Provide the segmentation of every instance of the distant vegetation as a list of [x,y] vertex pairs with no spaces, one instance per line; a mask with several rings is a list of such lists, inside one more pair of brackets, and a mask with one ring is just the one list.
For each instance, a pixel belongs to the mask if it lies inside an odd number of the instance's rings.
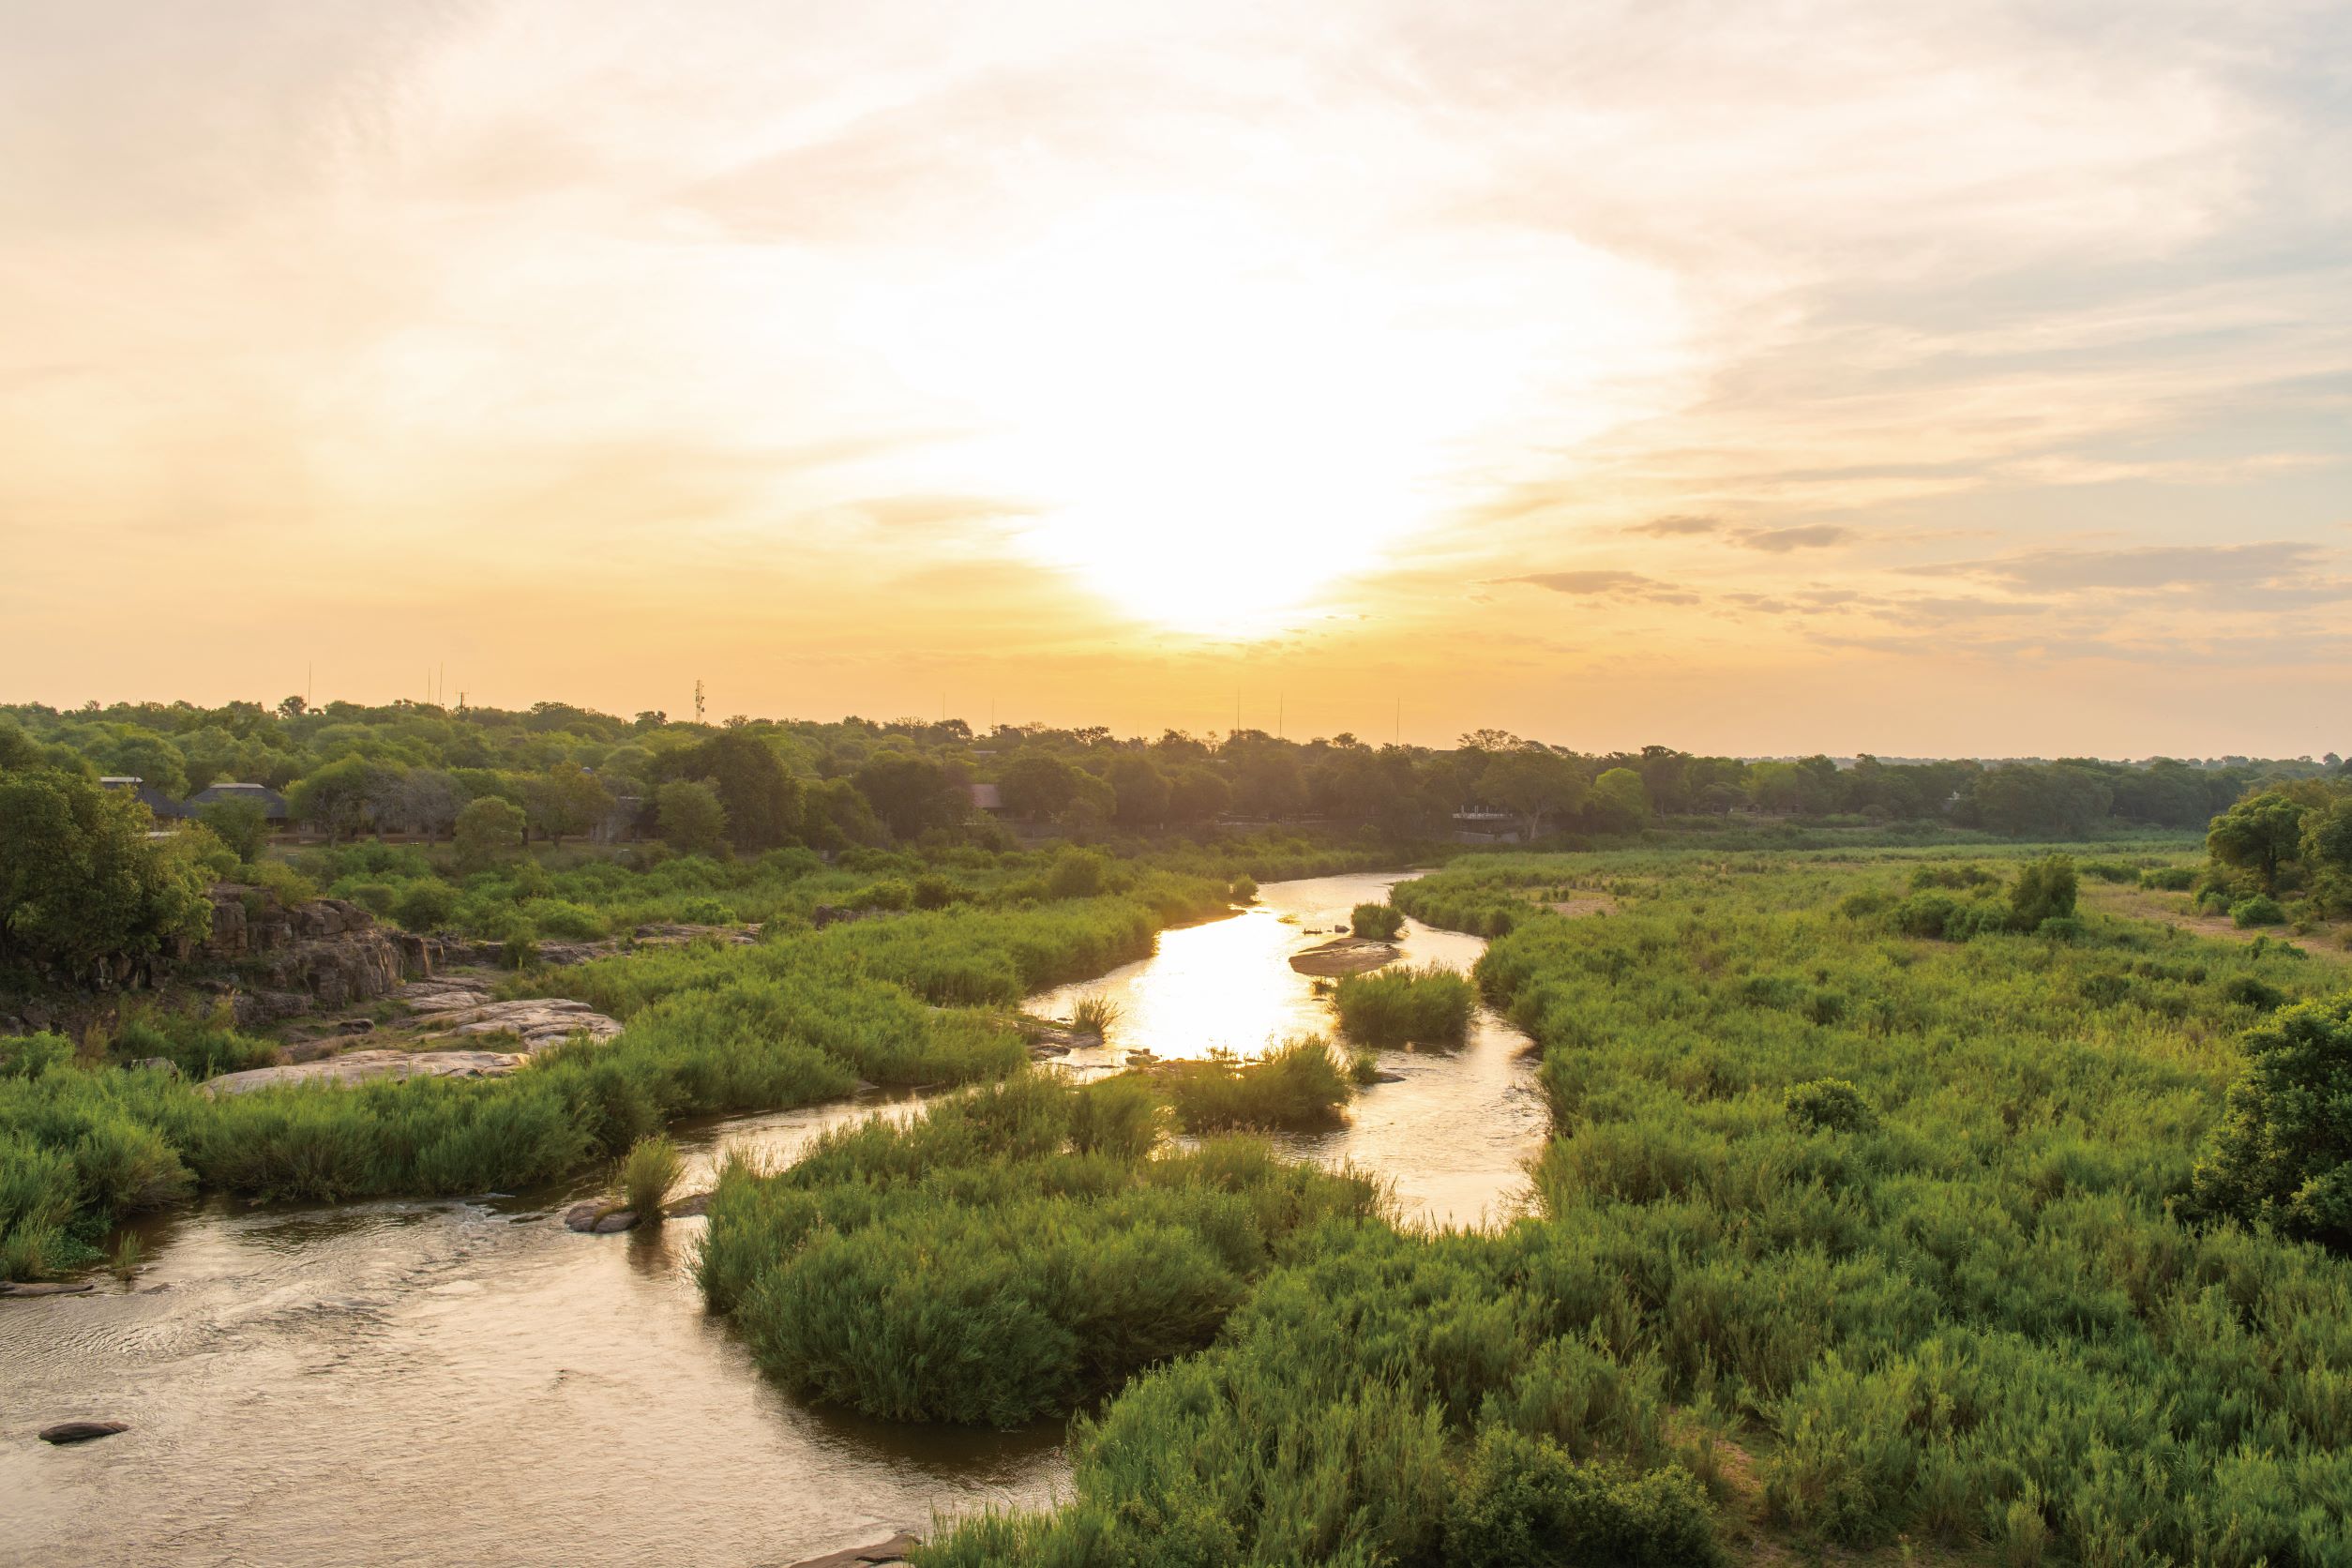
[[1339,979],[1333,998],[1344,1031],[1351,1040],[1378,1049],[1414,1044],[1455,1045],[1464,1041],[1477,1002],[1473,987],[1464,976],[1435,965],[1416,970],[1394,968]]

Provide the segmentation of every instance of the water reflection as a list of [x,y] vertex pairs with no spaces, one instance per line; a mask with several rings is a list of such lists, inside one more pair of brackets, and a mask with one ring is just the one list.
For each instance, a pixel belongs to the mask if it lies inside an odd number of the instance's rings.
[[[1334,1011],[1309,977],[1289,969],[1289,956],[1333,938],[1356,903],[1384,901],[1403,872],[1301,880],[1267,885],[1255,908],[1228,921],[1163,932],[1155,955],[1098,979],[1042,993],[1028,1007],[1040,1018],[1067,1018],[1082,996],[1103,995],[1119,1010],[1102,1046],[1076,1050],[1065,1061],[1077,1072],[1104,1072],[1123,1068],[1131,1050],[1145,1048],[1162,1058],[1198,1058],[1218,1048],[1251,1057],[1289,1037],[1335,1033]],[[1278,1138],[1285,1152],[1331,1164],[1350,1160],[1393,1181],[1404,1222],[1462,1226],[1500,1223],[1517,1212],[1527,1194],[1524,1163],[1540,1149],[1547,1123],[1522,1033],[1483,1006],[1463,1047],[1448,1050],[1411,1048],[1380,1052],[1379,1067],[1398,1080],[1373,1084],[1358,1096],[1346,1125],[1331,1132]],[[1401,962],[1470,972],[1485,947],[1484,940],[1408,921],[1398,942]]]

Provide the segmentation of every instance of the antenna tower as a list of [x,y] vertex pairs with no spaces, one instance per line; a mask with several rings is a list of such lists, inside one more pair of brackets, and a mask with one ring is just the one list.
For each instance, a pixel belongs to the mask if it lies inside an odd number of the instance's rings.
[[703,682],[698,678],[695,686],[694,701],[695,705],[695,721],[699,726],[704,722],[705,709],[705,694]]

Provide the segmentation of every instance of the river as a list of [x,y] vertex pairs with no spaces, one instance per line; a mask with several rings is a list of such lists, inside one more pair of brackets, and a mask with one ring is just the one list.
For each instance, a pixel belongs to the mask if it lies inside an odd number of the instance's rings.
[[[805,1408],[764,1382],[723,1320],[707,1317],[689,1270],[701,1219],[616,1238],[570,1233],[559,1215],[586,1186],[479,1200],[258,1208],[217,1199],[144,1224],[145,1264],[128,1287],[107,1280],[97,1294],[0,1303],[0,1563],[774,1565],[926,1524],[935,1511],[1044,1502],[1068,1476],[1059,1424],[1014,1433],[897,1426]],[[1354,1161],[1394,1179],[1405,1218],[1460,1224],[1500,1216],[1545,1125],[1518,1036],[1485,1013],[1462,1049],[1382,1053],[1401,1080],[1368,1087],[1344,1129],[1284,1141],[1302,1157]],[[1233,919],[1163,933],[1159,955],[1093,983],[1126,1008],[1100,1062],[1137,1044],[1168,1057],[1330,1030],[1328,1009],[1286,958],[1398,879],[1389,874],[1268,884],[1257,908]],[[826,1127],[885,1107],[867,1100],[680,1128],[697,1187],[731,1149],[780,1162]],[[1411,925],[1402,943],[1408,959],[1468,968],[1483,942]],[[127,1435],[59,1449],[32,1439],[39,1425],[82,1416],[130,1422]],[[1048,1015],[1066,1004],[1059,991],[1032,1003]]]

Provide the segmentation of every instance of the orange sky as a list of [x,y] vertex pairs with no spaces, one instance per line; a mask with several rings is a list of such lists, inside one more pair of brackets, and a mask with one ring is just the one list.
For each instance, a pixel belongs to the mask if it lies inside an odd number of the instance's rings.
[[1046,5],[181,4],[0,4],[0,700],[277,697],[416,697],[444,664],[449,697],[688,711],[698,676],[718,714],[956,714],[1156,730],[1250,725],[1436,741],[1487,724],[1572,744],[1762,752],[2288,754],[2346,748],[2352,433],[2352,134],[2329,66],[2352,47],[2343,8],[1772,6]]

